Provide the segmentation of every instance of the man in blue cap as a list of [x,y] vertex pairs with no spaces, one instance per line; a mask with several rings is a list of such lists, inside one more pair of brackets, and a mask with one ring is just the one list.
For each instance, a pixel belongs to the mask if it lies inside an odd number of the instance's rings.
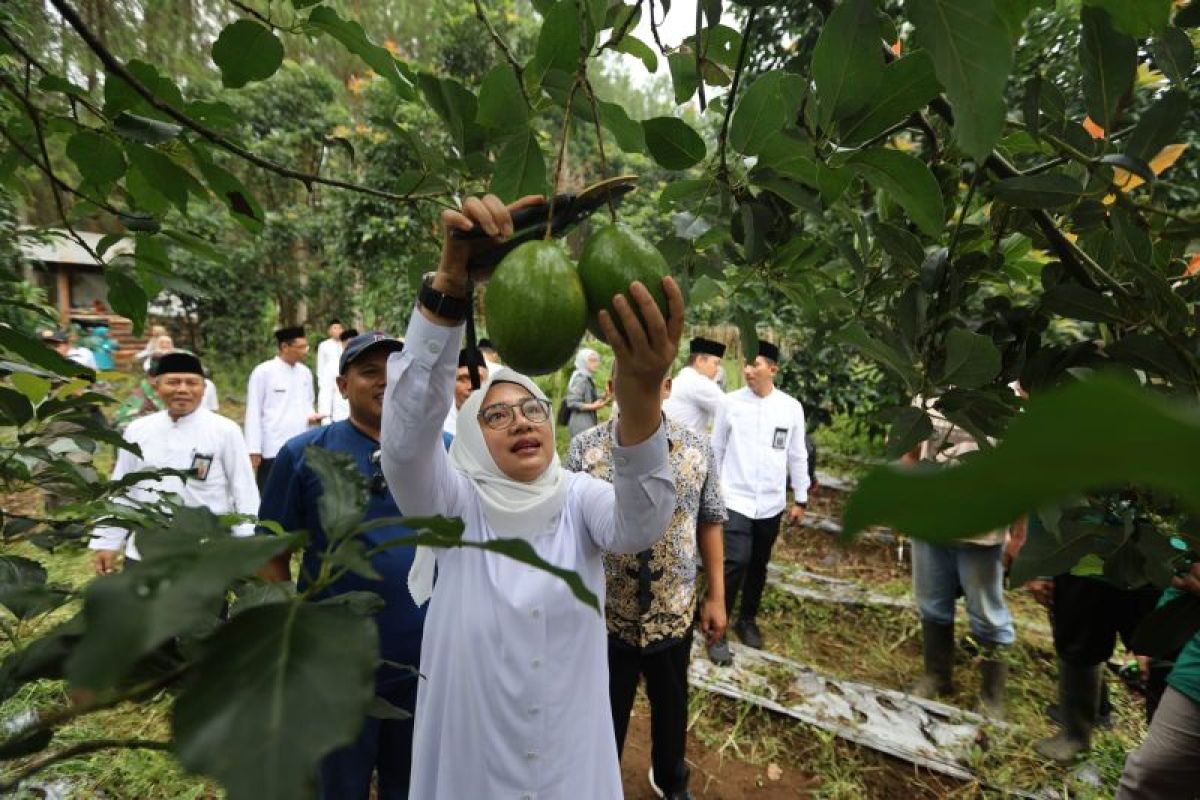
[[[307,530],[310,536],[302,557],[298,588],[303,589],[320,571],[322,555],[328,543],[319,521],[320,478],[305,463],[305,449],[311,446],[349,454],[369,483],[370,493],[365,520],[402,516],[384,480],[380,464],[380,428],[389,354],[403,350],[403,343],[381,332],[367,332],[347,341],[338,365],[337,387],[349,404],[349,418],[307,431],[288,440],[279,451],[263,492],[260,519],[276,521],[284,530]],[[350,572],[319,593],[315,600],[355,591],[375,592],[386,604],[375,616],[379,632],[381,665],[376,672],[376,695],[412,714],[415,709],[419,657],[425,611],[415,606],[406,587],[415,548],[405,546],[389,548],[371,557],[371,565],[380,577],[374,580]],[[413,721],[367,718],[356,742],[325,757],[320,766],[321,797],[325,800],[368,800],[373,774],[377,772],[379,800],[401,800],[408,797]],[[360,535],[368,549],[405,535],[410,529],[389,525]],[[291,580],[289,558],[285,554],[271,563],[263,575],[270,580]],[[392,665],[412,665],[412,670]]]

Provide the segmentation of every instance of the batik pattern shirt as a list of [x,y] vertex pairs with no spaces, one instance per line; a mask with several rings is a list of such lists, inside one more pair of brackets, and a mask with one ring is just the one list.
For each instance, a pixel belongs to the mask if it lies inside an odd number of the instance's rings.
[[[606,619],[609,633],[631,647],[653,651],[684,639],[690,631],[696,599],[697,524],[725,522],[726,514],[713,454],[707,438],[670,419],[666,419],[670,465],[676,485],[676,506],[666,534],[653,548],[631,555],[604,554],[606,585]],[[565,468],[612,481],[613,420],[577,435],[572,441]]]

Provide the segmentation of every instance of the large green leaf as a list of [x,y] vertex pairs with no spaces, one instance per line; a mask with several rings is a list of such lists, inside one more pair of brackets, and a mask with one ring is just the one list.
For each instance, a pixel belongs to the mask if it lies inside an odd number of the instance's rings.
[[310,446],[305,448],[304,456],[306,464],[318,478],[321,486],[321,494],[317,501],[321,527],[330,542],[336,542],[353,534],[363,519],[367,503],[367,482],[348,454],[329,450],[321,447]]
[[416,90],[399,63],[387,49],[372,42],[358,22],[342,19],[334,8],[321,4],[311,11],[307,21],[308,26],[327,34],[339,42],[350,52],[362,59],[374,72],[388,81],[400,98],[407,100],[416,100]]
[[1081,12],[1080,62],[1082,70],[1085,107],[1092,120],[1107,132],[1115,130],[1120,108],[1127,94],[1131,90],[1137,67],[1137,43],[1135,39],[1116,30],[1108,14],[1100,8],[1086,5]]
[[875,188],[887,194],[902,207],[921,231],[931,236],[937,236],[944,227],[945,211],[943,197],[937,182],[929,168],[920,160],[901,151],[888,148],[876,147],[856,153],[848,159],[847,166],[861,174]]
[[518,79],[512,68],[507,63],[496,66],[485,76],[480,89],[476,122],[486,127],[506,131],[518,130],[526,127],[529,117],[529,112]]
[[907,0],[905,6],[915,27],[918,44],[930,52],[938,80],[944,88],[955,113],[953,133],[955,141],[962,150],[976,160],[985,158],[1001,135],[1007,107],[1004,91],[1012,64],[1012,42],[1006,25],[995,9],[992,0]]
[[[868,474],[848,500],[844,517],[846,534],[853,535],[871,525],[882,524],[908,535],[931,541],[946,541],[994,530],[1029,512],[1086,492],[1129,483],[1148,486],[1173,495],[1194,509],[1200,509],[1200,482],[1197,478],[1195,453],[1200,451],[1200,413],[1193,404],[1174,402],[1110,376],[1096,376],[1084,382],[1034,395],[1023,413],[1014,418],[998,446],[975,455],[958,467],[917,470],[882,467]],[[970,498],[970,502],[947,502],[947,498]]]
[[1016,207],[1037,209],[1058,208],[1069,205],[1079,200],[1083,194],[1083,186],[1074,178],[1065,174],[1056,172],[1048,172],[1032,175],[1020,176],[1004,179],[995,183],[993,191],[996,198]]
[[694,129],[678,118],[665,116],[648,119],[641,122],[647,147],[654,160],[663,167],[670,170],[684,170],[702,161],[707,153],[704,141]]
[[931,420],[925,410],[915,407],[905,407],[894,419],[887,438],[886,457],[891,458],[898,458],[929,438],[933,433],[933,428]]
[[850,170],[834,168],[815,158],[811,143],[800,139],[796,131],[784,130],[769,136],[762,146],[758,155],[759,166],[767,167],[784,176],[796,179],[820,192],[823,200],[828,204],[836,201],[843,193],[852,177]]
[[327,753],[356,739],[374,695],[374,673],[378,657],[377,632],[371,618],[358,615],[344,606],[292,603],[271,604],[250,608],[226,623],[206,644],[193,676],[175,704],[172,721],[176,755],[186,769],[218,779],[231,800],[288,800],[312,796],[312,782],[318,760]]
[[620,104],[603,101],[598,101],[598,110],[601,123],[615,138],[618,146],[622,151],[629,153],[638,152],[643,154],[646,150],[645,136],[641,125],[629,117],[624,108]]
[[[133,112],[139,115],[152,118],[166,119],[165,113],[152,106],[123,78],[106,72],[104,88],[104,113],[110,118],[114,118],[123,111]],[[162,75],[154,65],[134,58],[125,65],[128,72],[157,98],[180,110],[184,108],[183,96],[177,85],[169,78]]]
[[535,57],[531,65],[534,76],[539,80],[549,69],[557,69],[574,75],[578,66],[581,49],[581,38],[578,11],[574,0],[558,0],[546,11],[538,37]]
[[978,388],[992,381],[1001,369],[1001,356],[991,338],[962,328],[955,328],[949,332],[946,338],[946,359],[938,382],[943,386],[970,389]]
[[1171,0],[1083,0],[1083,5],[1104,9],[1112,19],[1114,27],[1130,36],[1139,38],[1151,35],[1167,25],[1170,15],[1172,5]]
[[1064,317],[1086,321],[1106,323],[1122,323],[1127,321],[1114,301],[1100,292],[1087,288],[1073,282],[1062,282],[1048,289],[1042,297],[1042,304],[1047,310]]
[[685,49],[670,53],[667,58],[669,71],[672,82],[675,104],[681,105],[689,101],[699,88],[701,80],[700,75],[697,70],[695,55]]
[[293,545],[295,540],[287,537],[232,538],[207,509],[179,508],[167,528],[139,532],[137,543],[144,561],[118,574],[102,577],[89,584],[83,598],[86,632],[66,665],[71,685],[104,691],[118,685],[138,660],[172,638],[189,632],[196,626],[215,617],[223,604],[227,590],[233,581],[250,575],[268,560]]
[[445,122],[453,139],[459,150],[464,155],[482,150],[486,142],[486,130],[475,121],[478,114],[478,101],[474,94],[460,82],[449,78],[441,78],[430,73],[420,73],[417,77],[417,82],[428,104]]
[[161,151],[130,141],[125,147],[131,166],[140,173],[150,185],[186,215],[188,197],[189,193],[203,196],[205,192],[200,183],[186,170]]
[[104,275],[108,288],[106,298],[113,311],[132,320],[134,335],[140,335],[143,331],[147,315],[148,296],[140,281],[123,268],[109,268]]
[[892,62],[884,68],[882,79],[869,104],[859,112],[839,123],[840,141],[847,145],[860,144],[880,134],[904,120],[935,98],[940,89],[935,73],[932,60],[926,51],[918,51],[910,55]]
[[794,118],[798,110],[789,106],[782,84],[801,80],[800,76],[777,70],[760,75],[748,88],[739,101],[731,121],[729,132],[729,144],[738,152],[750,155],[757,153],[767,139]]
[[547,186],[547,172],[545,160],[535,134],[531,131],[515,134],[505,145],[498,156],[491,184],[491,191],[506,202],[510,202],[524,196],[534,194],[545,195]]
[[235,220],[253,235],[262,231],[265,220],[264,210],[255,197],[245,187],[237,177],[214,162],[205,150],[194,146],[191,151],[203,177],[211,190],[227,207]]
[[113,129],[117,134],[126,139],[148,145],[160,144],[176,137],[183,132],[183,128],[179,125],[138,115],[123,111],[114,118]]
[[860,323],[853,322],[835,334],[835,339],[857,349],[863,354],[895,372],[904,382],[909,391],[915,391],[920,384],[920,378],[913,361],[898,348],[868,333]]
[[882,80],[884,63],[877,11],[873,0],[842,0],[828,17],[813,51],[811,69],[819,106],[819,124],[823,128],[859,110],[874,100],[875,93]]
[[1194,64],[1194,48],[1188,35],[1180,28],[1172,26],[1166,28],[1155,40],[1152,46],[1152,52],[1156,65],[1174,83],[1181,86],[1185,84]]
[[66,152],[79,170],[84,179],[95,184],[107,184],[120,178],[126,172],[126,163],[122,149],[109,137],[95,131],[85,130],[72,135],[67,143]]
[[240,19],[223,28],[218,38],[213,44],[211,50],[212,59],[221,72],[223,85],[228,88],[240,88],[250,82],[264,80],[271,77],[281,65],[284,57],[284,46],[271,30],[258,22],[248,19]]
[[1056,532],[1031,519],[1026,544],[1021,549],[1013,564],[1010,577],[1013,585],[1018,586],[1039,577],[1062,575],[1073,569],[1084,556],[1093,553],[1103,556],[1113,551],[1123,533],[1123,527],[1076,515],[1059,520]]

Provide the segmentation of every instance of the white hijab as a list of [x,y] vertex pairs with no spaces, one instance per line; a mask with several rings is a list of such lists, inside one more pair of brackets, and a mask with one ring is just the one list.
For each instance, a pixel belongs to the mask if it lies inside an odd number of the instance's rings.
[[589,366],[588,362],[593,357],[600,358],[599,354],[595,350],[588,348],[580,348],[576,355],[574,363],[574,370],[568,383],[573,382],[576,376],[581,376],[590,380],[595,372]]
[[[456,434],[449,451],[449,457],[453,466],[471,481],[477,491],[486,523],[501,537],[529,539],[551,532],[566,501],[568,482],[556,450],[550,463],[540,476],[529,482],[516,481],[504,474],[496,464],[486,445],[478,415],[491,384],[502,382],[513,383],[523,388],[536,398],[549,399],[531,379],[507,367],[497,366],[490,370],[487,379],[466,400],[458,413]],[[435,559],[433,550],[418,546],[408,578],[409,591],[418,606],[422,605],[432,594]],[[549,420],[553,440],[553,415]]]

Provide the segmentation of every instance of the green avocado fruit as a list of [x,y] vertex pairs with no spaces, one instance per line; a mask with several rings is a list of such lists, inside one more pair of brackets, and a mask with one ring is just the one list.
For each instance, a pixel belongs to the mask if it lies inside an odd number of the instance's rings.
[[501,261],[487,285],[485,300],[485,319],[488,334],[506,365],[528,376],[554,372],[573,357],[587,325],[587,306],[582,285],[576,268],[559,245],[550,241],[531,241],[518,246]]
[[612,306],[614,295],[623,294],[633,303],[627,292],[632,281],[640,281],[649,289],[664,317],[668,316],[667,298],[661,280],[670,273],[665,258],[655,246],[624,224],[618,223],[603,227],[589,238],[585,245],[579,261],[578,271],[587,300],[589,330],[599,339],[606,340],[598,322],[598,314],[601,309],[608,310],[618,330],[624,335],[624,329]]

